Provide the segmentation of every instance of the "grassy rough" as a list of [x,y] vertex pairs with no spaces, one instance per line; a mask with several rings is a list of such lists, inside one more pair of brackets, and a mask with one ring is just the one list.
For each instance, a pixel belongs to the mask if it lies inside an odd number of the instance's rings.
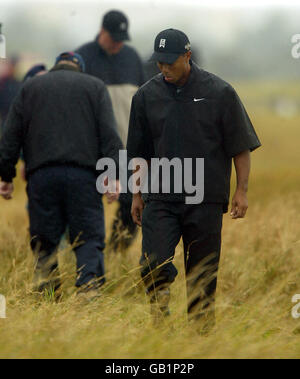
[[[189,325],[186,319],[182,244],[177,248],[176,261],[180,274],[173,286],[171,306],[172,317],[158,329],[153,329],[147,301],[140,283],[138,264],[141,242],[140,234],[132,249],[114,256],[106,251],[107,283],[101,300],[83,307],[74,296],[75,262],[74,256],[68,248],[60,252],[60,262],[64,280],[64,297],[60,303],[54,303],[48,297],[38,301],[32,291],[33,259],[29,248],[28,223],[25,207],[26,199],[24,183],[17,179],[14,199],[10,203],[0,199],[0,257],[0,292],[7,297],[7,319],[0,321],[0,358],[300,358],[300,321],[291,317],[293,295],[300,292],[300,219],[299,132],[300,116],[289,119],[281,119],[270,111],[252,108],[249,112],[264,146],[253,154],[249,199],[250,205],[246,219],[233,221],[227,214],[224,218],[223,243],[217,295],[217,326],[215,332],[205,337],[196,334],[193,325]],[[115,207],[106,205],[107,230],[109,230]]]

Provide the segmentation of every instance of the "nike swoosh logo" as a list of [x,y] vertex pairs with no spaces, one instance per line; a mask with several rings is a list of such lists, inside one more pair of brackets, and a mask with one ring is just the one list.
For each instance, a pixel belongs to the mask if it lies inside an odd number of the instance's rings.
[[199,98],[201,99],[194,98],[194,102],[202,101],[206,99],[204,98]]

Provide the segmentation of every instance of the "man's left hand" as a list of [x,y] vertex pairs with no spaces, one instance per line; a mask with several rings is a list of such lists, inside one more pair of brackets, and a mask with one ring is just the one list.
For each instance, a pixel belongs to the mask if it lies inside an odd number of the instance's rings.
[[13,183],[1,182],[0,183],[0,194],[5,200],[9,200],[12,199],[12,194],[14,190],[14,188]]
[[236,190],[232,200],[232,205],[231,214],[232,219],[244,218],[246,214],[248,207],[248,203],[247,194],[245,191],[241,190]]

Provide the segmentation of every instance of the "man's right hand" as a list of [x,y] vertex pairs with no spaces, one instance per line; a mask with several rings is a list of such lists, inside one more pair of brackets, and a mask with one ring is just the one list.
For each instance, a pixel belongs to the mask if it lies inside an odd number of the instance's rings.
[[143,210],[145,205],[140,193],[138,194],[134,194],[133,197],[132,204],[131,213],[134,223],[140,226],[142,226],[142,216]]
[[105,181],[105,185],[109,187],[108,191],[104,194],[107,198],[108,204],[110,204],[115,201],[119,199],[120,194],[121,190],[121,185],[119,180],[111,181],[109,183],[108,178],[106,178]]
[[1,182],[0,183],[0,194],[5,200],[9,200],[12,199],[12,194],[14,190],[14,188],[13,183]]

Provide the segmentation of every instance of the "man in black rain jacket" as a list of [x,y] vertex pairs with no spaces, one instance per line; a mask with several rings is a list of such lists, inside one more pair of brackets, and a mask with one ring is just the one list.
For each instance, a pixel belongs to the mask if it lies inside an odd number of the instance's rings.
[[[168,29],[156,36],[154,58],[162,72],[142,86],[133,98],[127,146],[129,158],[142,158],[147,161],[150,171],[148,190],[139,191],[133,196],[132,215],[135,222],[142,227],[143,236],[141,264],[143,277],[155,316],[169,314],[170,285],[177,277],[177,270],[172,262],[177,244],[183,237],[188,296],[188,311],[191,319],[207,319],[208,326],[214,318],[214,302],[221,245],[222,216],[228,209],[232,160],[234,160],[237,177],[237,188],[233,197],[231,215],[235,219],[244,217],[248,206],[247,197],[248,180],[250,169],[250,152],[259,147],[260,143],[245,109],[234,89],[227,83],[216,76],[201,69],[191,61],[191,47],[188,37],[181,31]],[[174,170],[168,175],[160,175],[159,170],[154,170],[157,159],[173,162]],[[158,184],[154,191],[151,184]],[[192,162],[192,166],[185,166]]]

